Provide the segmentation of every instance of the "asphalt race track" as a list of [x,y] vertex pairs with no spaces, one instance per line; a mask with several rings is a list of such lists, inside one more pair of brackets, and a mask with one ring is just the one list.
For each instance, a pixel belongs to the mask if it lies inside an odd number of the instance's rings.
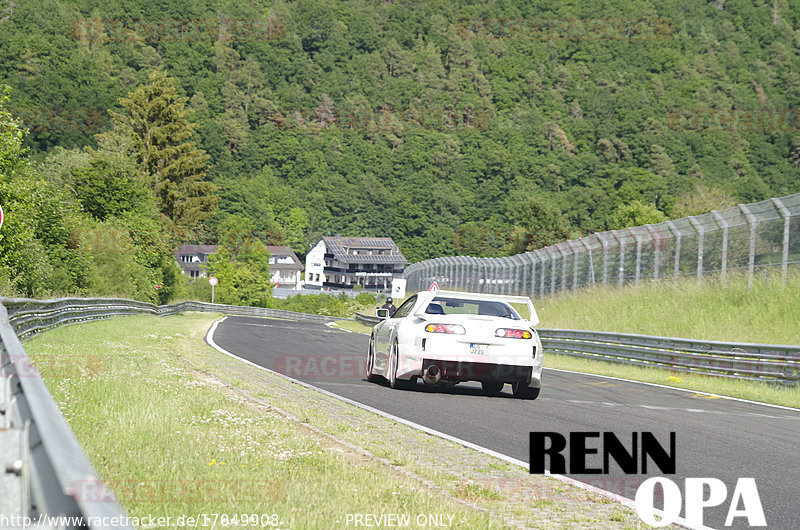
[[[711,477],[721,479],[728,488],[728,499],[718,508],[706,508],[704,522],[708,527],[723,528],[734,488],[739,477],[755,477],[768,528],[800,529],[800,412],[726,399],[716,399],[681,391],[572,373],[545,370],[543,391],[535,402],[513,399],[508,384],[500,397],[485,397],[478,383],[461,384],[453,388],[426,387],[420,382],[415,390],[393,390],[385,385],[366,382],[363,371],[369,337],[328,328],[322,324],[230,316],[218,326],[213,338],[217,345],[231,353],[265,367],[374,408],[528,463],[530,431],[554,431],[567,435],[574,431],[612,431],[629,447],[632,432],[651,431],[667,450],[670,431],[676,432],[677,474],[667,476],[682,489],[684,477]],[[652,463],[648,475],[625,475],[613,462],[608,475],[566,475],[632,499],[639,484],[649,476],[665,476]],[[602,467],[602,454],[586,457],[590,467]],[[745,517],[736,518],[732,528],[747,528]],[[597,438],[590,445],[600,447]]]

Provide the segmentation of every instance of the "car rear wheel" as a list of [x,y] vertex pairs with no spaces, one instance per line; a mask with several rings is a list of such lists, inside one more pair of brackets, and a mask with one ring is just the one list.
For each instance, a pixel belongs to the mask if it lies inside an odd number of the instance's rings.
[[367,381],[372,382],[378,382],[381,378],[380,376],[373,374],[375,358],[374,341],[374,337],[370,337],[369,345],[368,356],[366,368],[366,377]]
[[388,371],[388,376],[389,384],[392,389],[407,389],[411,387],[414,382],[400,379],[397,378],[398,358],[399,357],[398,344],[396,340],[391,347]]
[[513,394],[515,398],[524,399],[528,399],[533,400],[537,398],[540,392],[540,388],[535,388],[528,386],[528,384],[524,382],[517,382],[512,384],[512,388]]
[[493,395],[498,394],[503,391],[504,383],[502,382],[481,382],[482,389],[486,394]]

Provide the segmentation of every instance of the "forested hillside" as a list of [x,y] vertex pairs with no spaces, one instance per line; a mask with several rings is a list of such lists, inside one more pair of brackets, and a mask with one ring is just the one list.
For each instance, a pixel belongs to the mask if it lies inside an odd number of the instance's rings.
[[[254,236],[266,244],[289,244],[302,256],[316,236],[334,233],[393,237],[411,261],[451,254],[500,255],[538,247],[570,236],[695,213],[800,191],[800,1],[633,1],[568,3],[557,1],[393,1],[201,2],[0,0],[0,83],[12,87],[6,108],[25,122],[31,174],[48,180],[96,222],[142,215],[190,241],[213,243],[221,237],[220,227],[246,219]],[[139,155],[126,160],[111,136],[125,132],[119,116],[133,116],[124,99],[153,83],[153,72],[165,72],[185,104],[187,133],[202,163],[181,188],[184,199],[206,197],[203,208],[212,217],[170,218],[153,182],[124,192],[149,189],[153,192],[128,196],[122,211],[93,211],[72,183],[76,175],[93,175],[153,179]]]

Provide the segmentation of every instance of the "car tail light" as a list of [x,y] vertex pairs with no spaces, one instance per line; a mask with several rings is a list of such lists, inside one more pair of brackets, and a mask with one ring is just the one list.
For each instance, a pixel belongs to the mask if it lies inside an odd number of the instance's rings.
[[452,324],[436,324],[432,323],[425,326],[425,331],[432,333],[459,334],[465,334],[465,330],[462,325]]
[[515,329],[509,328],[500,328],[496,330],[495,336],[500,337],[508,338],[525,339],[532,339],[532,334],[530,330]]

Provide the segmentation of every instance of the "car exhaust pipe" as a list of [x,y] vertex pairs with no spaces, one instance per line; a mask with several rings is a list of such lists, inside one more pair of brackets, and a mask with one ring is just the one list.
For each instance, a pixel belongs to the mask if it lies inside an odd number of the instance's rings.
[[426,384],[431,385],[438,384],[441,379],[441,373],[439,369],[436,365],[430,365],[424,373],[423,380]]

